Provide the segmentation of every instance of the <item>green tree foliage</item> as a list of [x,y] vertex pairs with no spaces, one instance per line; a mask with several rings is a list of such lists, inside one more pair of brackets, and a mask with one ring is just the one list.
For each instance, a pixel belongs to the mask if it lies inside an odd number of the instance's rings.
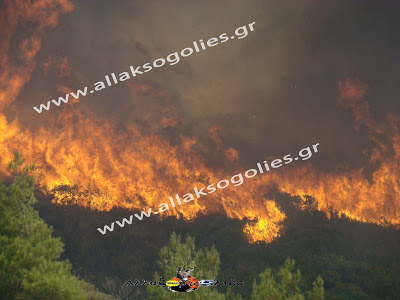
[[259,275],[260,281],[258,284],[256,279],[253,284],[253,291],[251,297],[254,300],[281,300],[285,299],[296,300],[302,300],[306,299],[316,300],[320,300],[324,299],[323,279],[319,276],[313,284],[313,289],[306,293],[307,297],[302,292],[300,288],[301,274],[299,270],[294,273],[295,260],[288,258],[275,276],[270,268],[267,268],[264,272]]
[[29,173],[35,169],[35,165],[23,166],[24,160],[19,153],[15,151],[14,158],[8,166],[14,173],[14,181],[10,186],[0,182],[0,298],[5,299],[110,299],[105,295],[97,292],[92,285],[80,280],[71,274],[71,266],[69,262],[58,260],[63,251],[63,244],[59,238],[52,237],[52,229],[40,217],[37,211],[32,207],[37,201],[34,196],[34,179]]
[[[384,264],[379,265],[375,265],[360,261],[355,258],[350,258],[334,254],[327,253],[318,256],[314,255],[307,258],[302,265],[303,269],[307,268],[308,273],[308,278],[313,278],[316,274],[320,274],[325,280],[324,285],[326,290],[325,299],[397,299],[400,292],[399,279],[399,269],[395,264],[391,267]],[[375,258],[371,256],[371,261]]]
[[[156,272],[154,278],[158,282],[160,277],[164,277],[167,281],[176,276],[176,269],[180,266],[184,268],[194,267],[193,276],[199,279],[214,279],[217,277],[220,263],[219,254],[213,245],[210,249],[205,249],[195,250],[195,243],[193,238],[187,237],[186,242],[182,244],[181,236],[173,233],[170,238],[169,244],[160,250],[158,263],[161,273]],[[205,287],[201,286],[195,291],[188,293],[183,293],[179,295],[168,290],[167,287],[153,286],[148,286],[147,290],[148,294],[148,299],[176,299],[180,296],[184,296],[187,299],[206,299],[223,300],[227,299],[237,300],[241,300],[240,295],[235,295],[230,289],[227,295],[222,294],[217,291],[218,287]]]

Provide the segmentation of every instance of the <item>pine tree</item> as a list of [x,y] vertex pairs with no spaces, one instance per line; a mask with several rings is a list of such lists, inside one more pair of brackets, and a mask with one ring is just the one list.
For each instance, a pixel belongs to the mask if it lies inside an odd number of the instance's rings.
[[[185,243],[181,243],[181,236],[173,233],[170,238],[169,244],[161,249],[158,263],[161,273],[156,272],[154,278],[158,283],[160,276],[168,280],[176,276],[176,269],[180,266],[184,268],[194,267],[193,276],[199,279],[214,279],[217,277],[220,263],[219,254],[213,245],[210,249],[202,249],[195,251],[195,246],[194,239],[188,236]],[[217,291],[218,287],[206,287],[200,286],[197,290],[189,293],[181,293],[186,299],[209,299],[216,300],[235,299],[239,300],[242,298],[238,295],[234,295],[231,291],[229,298]],[[148,294],[148,299],[177,299],[177,293],[170,292],[167,287],[153,286],[148,286],[147,290]]]
[[313,283],[313,288],[312,290],[308,292],[309,299],[314,300],[323,300],[325,297],[325,292],[323,286],[323,280],[319,275],[316,280]]
[[[271,269],[267,268],[264,272],[259,275],[260,282],[258,284],[254,279],[253,290],[251,297],[252,300],[302,300],[306,299],[300,288],[301,274],[299,270],[293,273],[295,262],[293,259],[288,258],[280,269],[276,276],[274,276]],[[324,295],[323,280],[319,276],[313,284],[313,289],[307,293],[307,299],[316,300],[324,300]]]
[[37,201],[34,196],[34,178],[29,174],[35,169],[35,165],[23,166],[24,160],[19,153],[15,151],[14,158],[9,165],[15,176],[13,183],[7,186],[0,181],[0,295],[2,299],[109,299],[106,295],[99,293],[89,284],[80,280],[71,274],[71,264],[67,261],[59,261],[60,256],[63,252],[63,244],[59,238],[52,237],[52,229],[40,217],[37,211],[32,207]]

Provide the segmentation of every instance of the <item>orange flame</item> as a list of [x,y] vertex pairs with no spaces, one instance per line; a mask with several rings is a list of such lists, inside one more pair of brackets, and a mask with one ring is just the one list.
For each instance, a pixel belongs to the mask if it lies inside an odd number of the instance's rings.
[[339,90],[341,94],[339,100],[340,104],[351,109],[355,120],[355,130],[359,130],[361,125],[365,126],[368,131],[370,141],[374,143],[373,147],[362,153],[367,156],[371,166],[375,167],[371,183],[366,179],[364,173],[368,166],[338,174],[332,173],[324,173],[308,165],[304,165],[288,172],[271,174],[266,180],[276,183],[282,192],[295,196],[299,196],[305,201],[307,195],[314,197],[318,203],[318,209],[324,211],[329,216],[330,209],[345,215],[351,219],[383,225],[391,224],[398,228],[400,224],[400,141],[399,127],[400,118],[391,114],[387,116],[385,123],[377,123],[371,115],[368,104],[364,99],[368,86],[357,79],[349,78],[339,83]]

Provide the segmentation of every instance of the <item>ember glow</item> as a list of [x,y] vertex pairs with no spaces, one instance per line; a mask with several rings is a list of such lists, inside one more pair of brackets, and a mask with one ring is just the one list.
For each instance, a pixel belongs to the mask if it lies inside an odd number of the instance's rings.
[[[13,149],[18,149],[29,163],[37,164],[37,183],[40,190],[54,195],[54,202],[60,205],[76,204],[96,210],[107,211],[114,207],[143,210],[147,207],[154,207],[176,193],[183,194],[194,186],[207,186],[231,175],[229,171],[210,167],[206,162],[206,158],[195,150],[196,139],[181,134],[179,143],[173,144],[160,134],[144,134],[136,124],[127,124],[122,131],[110,121],[101,119],[89,112],[84,113],[74,108],[66,108],[51,120],[51,126],[34,131],[21,125],[17,117],[11,122],[5,117],[4,109],[12,106],[22,87],[30,80],[35,66],[35,56],[40,49],[45,29],[56,25],[59,15],[73,10],[72,4],[62,0],[50,2],[43,0],[27,5],[20,1],[10,4],[7,14],[17,16],[15,20],[0,19],[10,22],[11,26],[0,26],[7,29],[0,42],[1,64],[0,77],[0,171],[3,177],[8,175],[7,164],[12,158]],[[304,201],[307,195],[314,197],[318,203],[318,208],[329,216],[330,208],[357,221],[381,224],[400,225],[400,169],[399,160],[400,152],[399,117],[391,113],[381,124],[373,118],[365,98],[368,92],[368,86],[353,77],[339,81],[338,88],[340,93],[338,109],[344,108],[352,111],[356,131],[366,127],[371,146],[362,153],[372,167],[371,179],[367,178],[365,172],[370,169],[368,165],[359,169],[336,172],[324,172],[307,162],[281,169],[245,182],[241,187],[230,187],[184,206],[171,209],[165,214],[189,220],[200,214],[219,212],[226,213],[227,217],[251,220],[243,229],[251,242],[265,241],[269,242],[280,236],[285,216],[273,199],[267,199],[265,195],[274,187],[293,196],[300,196]],[[11,40],[19,23],[29,20],[36,24],[36,34],[19,42],[20,60],[17,64],[9,58]],[[224,152],[227,162],[238,161],[240,154],[238,150],[218,144],[219,149]],[[184,116],[173,117],[169,114],[163,117],[161,124],[177,124]],[[151,87],[144,89],[131,89],[132,93],[146,92],[152,97]],[[62,91],[68,91],[68,87],[62,87]]]

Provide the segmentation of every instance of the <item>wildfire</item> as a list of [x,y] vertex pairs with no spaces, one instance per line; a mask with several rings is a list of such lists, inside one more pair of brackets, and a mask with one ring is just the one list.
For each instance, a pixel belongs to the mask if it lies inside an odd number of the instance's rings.
[[[63,205],[74,203],[97,210],[109,210],[114,207],[143,210],[148,207],[154,207],[176,194],[184,194],[196,187],[206,186],[233,175],[225,171],[211,169],[194,149],[196,141],[181,135],[179,145],[173,145],[160,135],[152,134],[145,135],[132,123],[122,132],[107,120],[100,120],[93,115],[66,108],[51,124],[50,128],[33,131],[22,126],[18,120],[8,122],[2,110],[14,101],[23,85],[28,82],[35,65],[34,58],[40,46],[44,28],[56,25],[59,14],[71,11],[74,7],[67,1],[62,0],[51,2],[43,0],[28,5],[21,1],[8,5],[8,15],[17,15],[16,11],[23,11],[18,15],[21,20],[13,20],[0,44],[0,53],[9,53],[10,41],[19,23],[26,19],[37,23],[37,34],[21,42],[20,50],[23,61],[22,66],[14,66],[7,55],[0,56],[0,61],[4,68],[0,69],[0,173],[7,175],[7,164],[12,158],[12,151],[17,148],[28,161],[36,163],[39,189],[54,196],[54,202]],[[282,224],[286,217],[274,201],[264,196],[272,186],[277,186],[280,191],[306,199],[307,194],[318,200],[318,209],[329,214],[331,208],[353,219],[365,222],[399,225],[400,189],[400,169],[399,160],[400,152],[399,117],[389,115],[385,124],[378,124],[370,114],[368,103],[363,100],[368,87],[356,79],[347,79],[339,83],[340,98],[339,103],[353,111],[356,131],[362,125],[366,127],[374,147],[365,153],[373,164],[379,163],[371,183],[363,176],[363,169],[349,171],[341,174],[323,173],[305,162],[300,166],[277,170],[248,180],[242,187],[231,187],[167,212],[179,218],[191,219],[200,213],[225,212],[228,217],[251,220],[244,228],[250,242],[264,241],[270,242],[279,236]],[[225,149],[215,128],[210,130],[219,150],[223,151],[225,159],[232,163],[238,160],[239,152],[232,148]],[[155,93],[150,86],[137,86],[129,84],[133,92],[148,93],[157,97],[164,97],[159,93]],[[183,118],[175,117],[159,119],[161,127],[174,126]],[[63,60],[63,69],[69,70],[67,60]],[[390,142],[385,145],[382,140]]]
[[358,131],[362,125],[367,129],[370,141],[374,143],[371,148],[363,152],[369,161],[371,166],[375,166],[371,182],[365,177],[364,172],[369,166],[337,174],[333,173],[324,173],[308,165],[301,167],[297,170],[273,175],[273,181],[277,183],[281,191],[294,195],[299,195],[304,201],[307,194],[313,197],[318,201],[318,209],[326,212],[329,217],[330,208],[354,220],[374,223],[382,225],[392,224],[397,228],[400,224],[400,134],[399,128],[400,118],[392,114],[388,115],[384,123],[377,123],[370,113],[368,104],[364,99],[368,86],[356,79],[349,78],[339,83],[340,98],[339,103],[345,107],[351,109],[355,120],[355,130]]

